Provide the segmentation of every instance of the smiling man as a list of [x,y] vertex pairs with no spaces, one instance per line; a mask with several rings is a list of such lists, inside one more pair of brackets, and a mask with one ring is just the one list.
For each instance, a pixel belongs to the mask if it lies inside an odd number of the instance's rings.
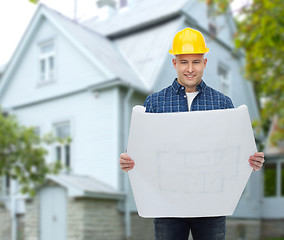
[[[205,55],[209,50],[206,45],[204,37],[199,31],[189,28],[185,28],[177,33],[174,38],[171,50],[168,52],[174,56],[172,61],[177,73],[177,77],[170,86],[162,90],[147,97],[144,104],[146,108],[146,112],[155,113],[181,112],[192,111],[201,111],[234,108],[233,104],[230,98],[210,87],[206,85],[202,78],[207,62]],[[154,218],[155,240],[188,240],[189,234],[191,232],[194,240],[225,240],[226,221],[225,216],[220,216],[216,217],[186,218]],[[264,154],[262,152],[253,154],[248,160],[254,171],[260,170],[264,161]],[[134,168],[135,163],[125,152],[120,155],[120,165],[122,170],[127,172]],[[180,134],[190,134],[185,132]]]

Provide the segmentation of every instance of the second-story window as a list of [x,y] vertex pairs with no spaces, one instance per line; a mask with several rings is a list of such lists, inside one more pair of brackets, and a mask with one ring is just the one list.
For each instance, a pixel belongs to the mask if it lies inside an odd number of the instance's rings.
[[224,94],[228,96],[230,96],[230,87],[229,72],[227,68],[219,65],[218,68],[217,73],[219,78],[220,84],[220,91]]
[[40,65],[39,63],[40,71],[40,82],[45,82],[54,80],[55,76],[55,48],[53,40],[40,45],[40,50],[39,59]]
[[62,163],[68,167],[72,166],[71,165],[71,162],[70,141],[67,140],[70,138],[70,126],[69,122],[63,122],[54,125],[55,136],[60,139],[62,140],[62,142],[55,145],[55,156],[56,160],[61,161],[62,161]]

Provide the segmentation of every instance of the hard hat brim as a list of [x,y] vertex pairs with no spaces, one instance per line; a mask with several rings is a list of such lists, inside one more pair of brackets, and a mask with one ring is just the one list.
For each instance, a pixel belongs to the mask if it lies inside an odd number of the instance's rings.
[[199,51],[195,52],[175,52],[171,50],[169,50],[169,52],[171,55],[175,55],[190,54],[204,54],[209,52],[209,49],[207,48],[206,47],[205,51],[203,51],[197,52]]

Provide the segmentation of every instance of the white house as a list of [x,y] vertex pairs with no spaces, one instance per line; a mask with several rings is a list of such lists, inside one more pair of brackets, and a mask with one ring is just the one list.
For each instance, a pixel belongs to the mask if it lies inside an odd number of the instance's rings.
[[[73,138],[71,144],[49,146],[48,163],[60,159],[72,170],[57,176],[50,176],[35,198],[28,198],[17,193],[17,183],[8,184],[3,180],[0,221],[10,222],[0,229],[0,235],[3,239],[11,234],[14,240],[18,229],[24,226],[20,233],[25,235],[25,240],[34,239],[51,239],[55,240],[72,239],[153,239],[152,219],[142,219],[138,217],[127,177],[120,169],[118,160],[120,153],[126,150],[129,123],[132,106],[143,103],[147,95],[170,85],[175,77],[175,70],[171,63],[171,57],[168,53],[174,34],[188,25],[203,32],[210,51],[207,55],[208,62],[204,77],[206,84],[232,97],[235,107],[246,103],[252,120],[259,118],[257,106],[251,84],[243,78],[244,57],[235,51],[232,37],[236,29],[232,16],[228,14],[216,17],[204,1],[192,0],[172,0],[137,1],[130,6],[125,6],[127,1],[121,1],[122,9],[112,7],[116,4],[113,0],[99,0],[99,14],[87,21],[78,23],[43,5],[39,5],[37,10],[3,74],[0,87],[0,104],[5,111],[16,115],[21,124],[35,127],[40,135],[53,130],[54,135]],[[237,209],[228,222],[228,239],[258,239],[261,233],[261,173],[253,173]],[[251,238],[243,238],[252,234]]]

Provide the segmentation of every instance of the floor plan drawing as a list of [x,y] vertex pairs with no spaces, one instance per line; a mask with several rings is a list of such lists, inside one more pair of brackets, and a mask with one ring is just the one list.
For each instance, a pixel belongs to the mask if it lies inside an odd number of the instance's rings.
[[185,152],[163,151],[157,152],[157,165],[159,180],[159,186],[162,191],[196,193],[223,192],[227,182],[231,180],[232,176],[237,177],[239,170],[239,147],[232,147],[227,149],[219,149],[214,151],[194,152]]

